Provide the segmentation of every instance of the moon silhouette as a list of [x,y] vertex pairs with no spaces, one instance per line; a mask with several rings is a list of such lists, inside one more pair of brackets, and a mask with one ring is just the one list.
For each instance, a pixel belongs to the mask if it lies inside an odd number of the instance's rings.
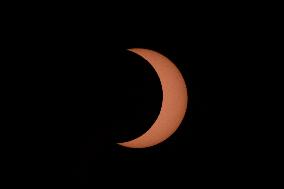
[[128,49],[128,50],[133,52],[142,57],[149,62],[156,72],[160,80],[162,86],[163,96],[162,104],[161,109],[159,115],[154,123],[150,129],[138,138],[125,142],[117,143],[125,147],[134,148],[144,148],[153,146],[162,142],[168,138],[177,130],[181,123],[184,117],[186,111],[188,98],[186,85],[182,75],[176,66],[169,59],[157,52],[151,50],[138,48]]

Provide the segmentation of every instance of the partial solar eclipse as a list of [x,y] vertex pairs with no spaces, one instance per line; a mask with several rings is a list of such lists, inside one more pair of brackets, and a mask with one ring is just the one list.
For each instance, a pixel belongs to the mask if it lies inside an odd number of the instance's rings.
[[181,123],[184,117],[186,111],[188,98],[186,85],[181,73],[175,65],[166,57],[157,52],[151,50],[145,49],[135,48],[129,50],[145,59],[152,66],[156,72],[160,80],[162,87],[163,97],[161,109],[159,115],[156,120],[152,126],[149,130],[139,137],[130,141],[119,143],[118,144],[125,147],[134,148],[144,148],[153,146],[158,144],[162,142],[168,138],[177,130]]

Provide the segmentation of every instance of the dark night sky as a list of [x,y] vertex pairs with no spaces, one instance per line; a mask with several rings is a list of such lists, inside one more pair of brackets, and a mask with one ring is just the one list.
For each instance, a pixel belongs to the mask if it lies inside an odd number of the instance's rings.
[[[247,46],[245,42],[246,34],[233,14],[229,16],[207,6],[201,6],[196,8],[177,9],[178,13],[174,16],[167,11],[152,15],[148,13],[138,19],[136,12],[122,14],[116,19],[102,18],[92,13],[92,17],[86,13],[87,19],[74,19],[78,17],[58,17],[51,22],[49,18],[39,19],[36,29],[28,30],[35,24],[26,22],[20,28],[28,28],[16,40],[20,44],[17,48],[27,50],[21,57],[29,62],[19,68],[19,72],[23,69],[27,70],[23,79],[17,81],[22,95],[19,102],[30,109],[18,109],[26,112],[29,116],[23,116],[23,120],[29,122],[31,127],[26,128],[30,135],[25,154],[36,153],[29,160],[36,165],[34,171],[43,183],[69,185],[88,185],[93,186],[114,184],[118,187],[134,187],[138,185],[148,185],[152,181],[158,186],[175,183],[189,187],[196,184],[201,186],[206,184],[223,183],[224,180],[234,182],[238,171],[245,175],[244,166],[248,160],[246,156],[250,150],[250,146],[244,143],[247,129],[241,122],[240,118],[247,115],[242,111],[243,93],[240,89],[240,71],[247,70],[248,65],[244,58]],[[159,113],[162,97],[160,82],[152,67],[140,57],[127,51],[128,48],[148,48],[162,53],[174,62],[183,75],[188,88],[189,100],[187,113],[180,127],[175,134],[163,143],[153,147],[144,149],[128,149],[120,146],[115,143],[132,139],[144,133],[151,125]],[[126,19],[131,16],[138,20]]]

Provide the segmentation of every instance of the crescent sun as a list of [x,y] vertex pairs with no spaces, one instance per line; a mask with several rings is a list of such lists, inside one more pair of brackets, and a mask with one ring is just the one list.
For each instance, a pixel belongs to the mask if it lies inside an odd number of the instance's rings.
[[145,59],[152,66],[156,72],[160,80],[162,87],[163,97],[161,109],[159,115],[154,123],[150,129],[138,138],[125,142],[117,143],[125,147],[134,148],[144,148],[153,146],[158,144],[162,142],[168,138],[177,130],[181,123],[184,117],[187,107],[188,98],[186,84],[181,73],[172,61],[171,61],[166,57],[159,53],[152,50],[137,48],[129,49],[129,50]]

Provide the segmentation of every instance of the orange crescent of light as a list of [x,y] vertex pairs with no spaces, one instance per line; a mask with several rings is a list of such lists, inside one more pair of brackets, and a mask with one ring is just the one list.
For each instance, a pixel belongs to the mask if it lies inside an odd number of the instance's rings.
[[153,146],[162,142],[171,136],[177,129],[181,123],[184,117],[186,111],[188,98],[186,85],[182,75],[176,66],[169,59],[157,52],[151,50],[145,49],[136,48],[128,50],[139,55],[149,62],[156,72],[159,77],[162,86],[163,96],[162,104],[161,109],[159,115],[154,123],[150,129],[145,133],[139,137],[130,141],[119,143],[118,144],[125,147],[134,148],[144,148],[148,147]]

